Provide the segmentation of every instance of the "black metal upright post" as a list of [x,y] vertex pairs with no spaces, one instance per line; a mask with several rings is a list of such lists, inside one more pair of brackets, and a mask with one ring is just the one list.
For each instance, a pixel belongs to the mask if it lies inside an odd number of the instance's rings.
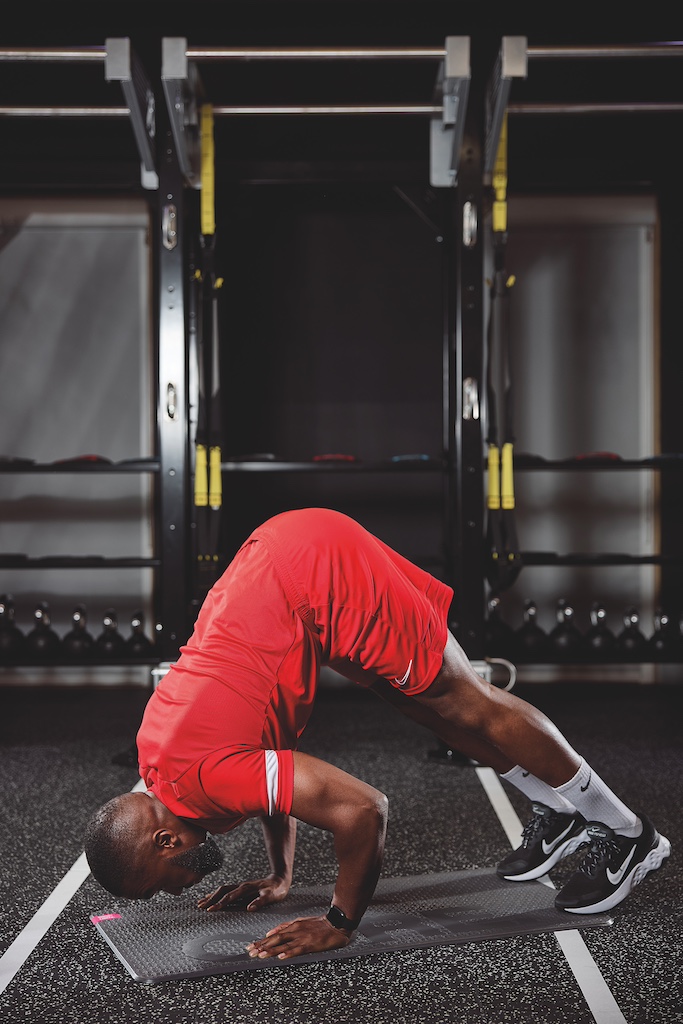
[[485,598],[484,583],[484,503],[482,425],[480,408],[483,374],[484,330],[484,199],[483,176],[484,112],[481,84],[474,74],[467,110],[457,184],[446,196],[449,223],[445,274],[445,352],[447,391],[444,402],[447,458],[449,463],[447,504],[450,523],[448,562],[455,593],[451,619],[456,636],[471,660],[481,660],[484,656]]
[[185,642],[190,632],[189,597],[189,477],[188,350],[186,316],[183,179],[170,126],[161,105],[158,109],[159,181],[155,250],[156,257],[158,384],[158,450],[160,464],[158,506],[158,549],[161,562],[159,583],[157,640],[162,662],[176,661],[179,646]]

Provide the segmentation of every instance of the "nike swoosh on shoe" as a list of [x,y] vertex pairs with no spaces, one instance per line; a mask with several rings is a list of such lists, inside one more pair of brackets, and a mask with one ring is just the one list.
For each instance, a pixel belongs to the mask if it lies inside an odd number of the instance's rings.
[[542,849],[545,855],[551,853],[568,834],[572,829],[575,822],[571,822],[562,833],[549,843],[548,844],[544,838],[542,841]]
[[621,882],[633,858],[636,851],[636,845],[634,844],[629,853],[616,872],[612,872],[609,868],[606,871],[607,877],[610,883],[615,886]]

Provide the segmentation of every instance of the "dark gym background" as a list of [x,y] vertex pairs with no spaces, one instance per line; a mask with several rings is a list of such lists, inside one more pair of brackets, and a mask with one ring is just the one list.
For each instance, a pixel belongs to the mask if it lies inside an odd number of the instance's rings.
[[[435,466],[443,458],[443,310],[449,229],[448,197],[429,185],[429,127],[423,118],[216,118],[216,271],[225,279],[220,300],[222,459],[270,455],[301,465],[321,454],[351,454],[361,461],[355,472],[224,472],[221,520],[221,565],[260,521],[287,507],[327,504],[348,513],[437,576],[446,574],[449,523],[442,472],[374,472],[398,454],[427,455]],[[0,1017],[13,1021],[144,1020],[506,1022],[669,1024],[683,1019],[680,955],[681,654],[657,662],[651,652],[603,664],[554,656],[540,666],[518,661],[517,693],[544,708],[629,804],[648,813],[672,842],[671,862],[618,909],[612,929],[584,933],[585,942],[624,1017],[594,1016],[551,935],[350,962],[332,973],[325,964],[252,978],[211,979],[142,990],[129,980],[87,921],[108,902],[90,878],[0,997]],[[11,116],[5,108],[42,105],[122,105],[120,88],[103,80],[102,67],[0,62],[0,243],[11,260],[13,232],[28,208],[126,210],[126,238],[99,225],[101,243],[77,265],[45,251],[4,278],[0,364],[0,456],[54,460],[92,452],[115,459],[155,458],[157,441],[154,334],[156,194],[141,185],[140,160],[128,120]],[[547,521],[574,514],[585,539],[595,532],[650,518],[656,566],[651,591],[623,586],[616,566],[557,568],[556,597],[572,597],[582,631],[603,576],[613,632],[629,604],[660,606],[676,624],[683,612],[681,514],[683,509],[680,312],[682,202],[678,145],[683,112],[655,113],[511,118],[508,197],[519,233],[510,232],[510,256],[531,269],[529,203],[555,203],[568,237],[583,239],[577,203],[648,212],[624,266],[650,248],[653,273],[651,451],[624,450],[595,436],[594,449],[609,447],[628,459],[668,455],[670,467],[652,473],[652,502],[644,507],[627,490],[643,473],[617,473],[612,503],[599,491],[597,474],[565,472]],[[141,654],[95,658],[88,666],[9,655],[0,669],[1,957],[80,854],[82,825],[94,807],[137,781],[127,756],[161,656],[161,646]],[[186,37],[190,45],[301,46],[441,46],[446,35],[471,35],[473,64],[492,62],[502,35],[525,35],[530,46],[639,44],[677,40],[681,26],[654,6],[630,14],[581,5],[566,11],[533,5],[411,2],[110,2],[21,6],[3,14],[0,47],[102,46],[107,37],[128,37],[151,77],[159,81],[162,37]],[[156,641],[159,586],[181,590],[188,630],[207,581],[194,571],[194,530],[189,530],[186,582],[170,576],[159,547],[159,482],[153,473],[13,474],[0,463],[0,593],[12,592],[19,627],[28,633],[37,601],[48,598],[56,632],[66,634],[77,592],[97,636],[107,607],[115,605],[124,637],[136,607],[145,609],[145,632]],[[388,875],[494,866],[509,847],[471,765],[449,762],[431,739],[328,676],[304,747],[387,789],[392,806]],[[214,103],[430,102],[435,66],[358,64],[350,76],[333,63],[281,68],[256,63],[200,68],[207,96]],[[512,92],[515,102],[683,103],[682,57],[591,66],[540,60]],[[616,215],[602,241],[588,249],[584,301],[621,300],[615,265],[601,274],[600,258],[632,237]],[[323,838],[303,830],[296,873],[300,883],[325,883],[334,877],[334,859]],[[608,331],[604,378],[626,380],[621,416],[631,429],[640,373]],[[62,305],[72,311],[50,354],[40,344],[12,345],[30,311],[42,308],[48,341]],[[582,390],[577,368],[567,437],[573,439],[601,400],[599,377]],[[230,870],[260,870],[259,836],[247,831],[226,843]],[[541,570],[527,565],[501,604],[515,629]],[[524,525],[540,473],[520,471],[515,477],[522,548],[537,547]],[[533,403],[538,382],[537,368],[516,364],[516,399]],[[552,448],[550,423],[522,450],[556,459],[580,453]],[[98,568],[97,559],[142,555],[143,567]],[[576,368],[592,347],[576,310]],[[31,527],[36,547],[17,553],[13,531]],[[487,591],[479,576],[458,582],[475,603]],[[554,600],[538,607],[544,629],[554,626]],[[23,570],[16,555],[56,560]],[[73,573],[65,555],[96,560]],[[527,802],[505,789],[523,822]],[[128,541],[130,528],[139,532],[139,551]]]

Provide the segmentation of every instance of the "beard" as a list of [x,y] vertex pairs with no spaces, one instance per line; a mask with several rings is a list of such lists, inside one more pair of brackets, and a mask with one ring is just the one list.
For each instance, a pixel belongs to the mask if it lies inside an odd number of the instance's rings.
[[191,870],[203,877],[221,867],[223,863],[223,855],[219,847],[211,836],[207,836],[204,842],[198,845],[182,851],[170,858],[170,862]]

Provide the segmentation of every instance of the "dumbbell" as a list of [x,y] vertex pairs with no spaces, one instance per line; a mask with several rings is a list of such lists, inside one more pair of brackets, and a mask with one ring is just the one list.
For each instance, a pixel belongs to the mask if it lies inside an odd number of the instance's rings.
[[34,614],[34,626],[28,633],[26,637],[26,647],[29,656],[39,662],[55,660],[59,659],[61,648],[59,636],[51,627],[51,621],[49,604],[45,601],[41,601],[36,608]]
[[527,599],[524,605],[523,624],[517,631],[516,640],[521,660],[529,662],[543,662],[549,660],[550,654],[550,644],[547,632],[540,627],[537,621],[537,605],[533,600]]
[[103,629],[97,638],[95,648],[97,653],[105,658],[116,658],[125,654],[125,642],[124,638],[118,630],[118,618],[115,608],[110,608],[105,611],[103,618]]
[[497,596],[488,600],[488,613],[485,625],[485,634],[484,638],[486,654],[515,660],[517,649],[517,639],[515,630],[506,622],[502,618],[500,614],[500,600]]
[[606,625],[606,610],[600,602],[594,601],[590,610],[590,616],[591,626],[585,634],[585,641],[591,660],[602,661],[608,661],[614,658],[616,647],[616,638],[614,634]]
[[19,659],[25,648],[25,637],[23,632],[15,623],[15,608],[12,594],[2,594],[0,598],[0,663],[7,664]]
[[144,619],[142,611],[137,611],[133,613],[131,620],[131,633],[126,642],[126,651],[129,656],[141,658],[149,656],[153,649],[153,644],[151,640],[144,632]]
[[66,633],[62,640],[62,649],[66,660],[82,660],[91,656],[95,642],[93,636],[87,629],[87,616],[85,604],[78,604],[72,612],[72,629]]
[[560,660],[575,661],[582,660],[586,653],[586,647],[583,635],[574,622],[574,608],[564,599],[558,599],[556,607],[557,624],[549,634],[550,643],[553,650]]
[[624,616],[624,627],[616,639],[616,647],[619,654],[626,660],[642,660],[648,653],[648,646],[646,637],[639,628],[640,617],[636,607],[629,607]]
[[683,635],[680,628],[680,624],[661,609],[657,609],[654,616],[654,631],[648,641],[648,648],[654,660],[660,662],[674,662],[680,660],[683,652]]

